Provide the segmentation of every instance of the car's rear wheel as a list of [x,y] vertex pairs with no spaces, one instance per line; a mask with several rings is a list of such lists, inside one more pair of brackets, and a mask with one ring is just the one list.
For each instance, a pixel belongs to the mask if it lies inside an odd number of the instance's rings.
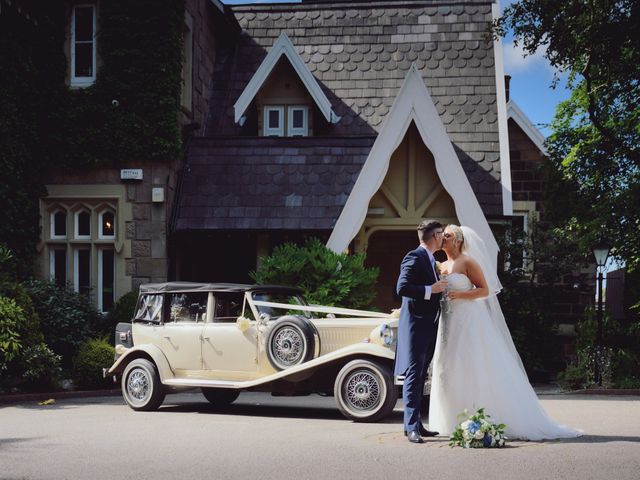
[[121,384],[123,396],[127,404],[133,409],[137,411],[149,411],[156,410],[162,403],[165,397],[165,393],[155,366],[153,363],[146,359],[139,358],[132,361],[128,364],[123,373]]
[[232,403],[239,397],[240,391],[235,389],[213,388],[201,388],[202,392],[206,399],[213,405],[222,407],[228,405]]
[[368,360],[358,359],[350,362],[341,369],[335,380],[334,393],[339,410],[344,416],[356,422],[375,422],[387,416],[393,411],[398,397],[390,367],[380,363]]
[[279,370],[283,370],[305,362],[313,358],[314,352],[314,337],[312,327],[305,321],[293,315],[283,317],[274,323],[267,338],[267,355],[270,362],[275,369]]

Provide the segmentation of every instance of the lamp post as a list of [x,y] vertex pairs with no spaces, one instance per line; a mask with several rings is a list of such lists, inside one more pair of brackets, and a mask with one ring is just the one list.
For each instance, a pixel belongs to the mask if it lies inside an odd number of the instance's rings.
[[597,289],[598,294],[597,299],[597,322],[596,345],[594,368],[595,381],[599,387],[602,385],[602,377],[600,369],[601,355],[603,336],[603,275],[604,269],[609,253],[609,247],[601,241],[593,247],[593,253],[596,260],[597,270]]

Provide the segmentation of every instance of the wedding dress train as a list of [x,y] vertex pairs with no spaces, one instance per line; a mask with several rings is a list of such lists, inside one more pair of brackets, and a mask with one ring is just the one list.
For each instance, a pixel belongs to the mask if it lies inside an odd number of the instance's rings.
[[[469,300],[459,299],[450,301],[451,313],[442,313],[433,363],[429,417],[429,429],[448,435],[461,421],[457,416],[466,409],[471,414],[481,407],[490,415],[492,423],[505,423],[507,438],[535,440],[578,437],[584,432],[554,422],[543,409],[523,369],[510,337],[498,328],[494,316],[503,316],[496,298],[489,300]],[[474,286],[465,274],[453,273],[448,276],[450,290],[467,291]]]

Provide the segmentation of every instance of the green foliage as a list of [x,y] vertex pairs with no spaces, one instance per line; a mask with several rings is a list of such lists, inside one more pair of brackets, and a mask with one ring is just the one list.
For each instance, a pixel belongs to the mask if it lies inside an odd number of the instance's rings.
[[54,352],[62,357],[63,366],[69,368],[81,344],[87,339],[107,332],[104,320],[95,309],[87,297],[66,288],[61,288],[52,283],[35,280],[26,283],[26,288],[32,299],[34,307],[40,318],[42,332],[49,345]]
[[607,2],[595,2],[584,0],[570,0],[559,2],[551,0],[518,0],[505,9],[503,17],[494,23],[494,32],[503,36],[510,28],[516,41],[531,55],[542,47],[545,56],[558,71],[568,73],[572,96],[558,107],[552,126],[553,133],[546,143],[553,167],[556,171],[554,202],[547,202],[549,218],[572,234],[583,251],[588,251],[595,242],[604,237],[610,242],[614,253],[632,269],[640,266],[640,176],[640,52],[640,19],[638,2],[634,0],[618,0]]
[[84,341],[79,349],[78,353],[74,360],[74,377],[78,387],[84,389],[103,388],[107,388],[113,385],[110,378],[104,379],[102,373],[102,368],[111,366],[114,360],[115,350],[113,346],[109,344],[106,339],[92,339]]
[[375,284],[379,272],[377,268],[366,268],[364,264],[365,254],[348,255],[336,253],[326,248],[318,238],[310,238],[303,246],[287,243],[276,247],[271,255],[264,258],[256,271],[251,273],[252,279],[260,284],[291,285],[302,289],[308,302],[313,304],[354,308],[368,308],[375,297]]
[[107,319],[107,327],[109,332],[115,331],[115,328],[118,323],[130,323],[135,313],[135,309],[137,302],[138,296],[137,292],[132,291],[122,296],[114,305],[112,309],[108,314]]
[[40,343],[35,345],[27,347],[23,351],[15,371],[19,376],[14,376],[15,384],[23,390],[34,391],[46,391],[52,389],[57,389],[62,372],[61,365],[61,357],[57,355],[44,343]]
[[39,235],[38,224],[38,198],[46,194],[42,178],[42,172],[49,158],[44,138],[49,130],[52,93],[50,85],[56,78],[53,68],[45,73],[48,63],[44,58],[50,53],[49,62],[61,56],[51,51],[51,42],[46,28],[40,33],[25,27],[10,15],[11,8],[5,8],[0,16],[0,63],[2,70],[0,77],[0,153],[0,170],[4,179],[0,183],[0,196],[3,200],[0,212],[0,242],[5,243],[21,261],[12,265],[22,278],[28,274]]
[[[116,164],[133,160],[166,160],[179,156],[181,143],[178,118],[182,60],[182,31],[184,19],[184,2],[180,0],[141,0],[134,2],[123,0],[112,0],[100,5],[98,48],[102,63],[95,83],[92,87],[67,92],[67,106],[64,116],[66,136],[60,151],[69,165]],[[117,100],[118,106],[113,105],[113,100]]]
[[22,346],[18,332],[19,325],[25,321],[23,310],[16,304],[15,300],[6,297],[0,296],[0,371],[4,370],[10,361],[19,354]]
[[570,389],[595,387],[595,365],[597,361],[602,378],[602,386],[606,388],[640,388],[640,338],[637,332],[638,326],[634,323],[626,327],[605,312],[602,317],[603,344],[599,349],[596,345],[597,325],[596,311],[591,307],[586,309],[583,317],[576,326],[576,359],[558,376],[558,383],[564,388]]
[[[528,235],[508,229],[503,237],[498,237],[501,251],[510,266],[500,277],[504,288],[500,300],[503,311],[514,341],[527,372],[533,377],[533,372],[539,370],[556,371],[562,367],[560,340],[556,333],[557,327],[552,306],[563,297],[566,286],[561,286],[562,278],[573,274],[577,266],[584,262],[583,258],[575,248],[575,243],[564,235],[564,231],[530,219]],[[526,265],[522,264],[523,255],[526,259]]]

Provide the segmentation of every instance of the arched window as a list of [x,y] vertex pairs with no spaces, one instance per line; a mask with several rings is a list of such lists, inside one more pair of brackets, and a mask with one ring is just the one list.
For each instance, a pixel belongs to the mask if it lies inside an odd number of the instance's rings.
[[67,239],[67,216],[66,211],[60,210],[51,213],[50,224],[50,231],[51,239]]
[[75,239],[91,239],[91,214],[88,210],[83,210],[75,213]]
[[104,210],[99,216],[99,239],[115,239],[115,214],[109,210]]

